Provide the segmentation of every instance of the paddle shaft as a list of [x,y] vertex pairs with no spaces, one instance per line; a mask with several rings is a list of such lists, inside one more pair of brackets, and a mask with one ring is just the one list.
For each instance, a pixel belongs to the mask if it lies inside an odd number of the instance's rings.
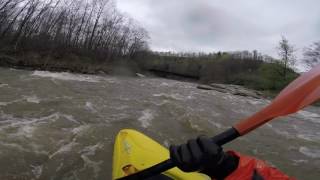
[[[117,180],[140,180],[148,178],[162,173],[170,169],[175,167],[177,165],[170,159],[169,159],[146,169],[138,172],[132,175],[120,178]],[[240,136],[240,135],[236,129],[235,128],[231,128],[219,134],[212,138],[212,141],[218,145],[221,146],[235,139]]]

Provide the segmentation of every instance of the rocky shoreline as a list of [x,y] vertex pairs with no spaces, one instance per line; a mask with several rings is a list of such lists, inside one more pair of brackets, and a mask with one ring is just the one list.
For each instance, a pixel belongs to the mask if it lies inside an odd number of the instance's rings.
[[132,63],[122,60],[116,63],[111,63],[91,62],[86,59],[80,59],[79,57],[75,57],[71,56],[70,58],[56,59],[52,57],[41,57],[36,54],[26,55],[25,57],[5,55],[6,54],[0,54],[0,67],[4,67],[11,68],[29,70],[38,70],[58,72],[65,72],[85,74],[113,74],[128,75],[130,76],[135,75],[136,72],[139,72],[137,65],[132,65]]
[[[86,63],[81,65],[79,62],[72,64],[72,60],[69,62],[65,62],[53,64],[52,61],[47,61],[50,63],[37,63],[40,61],[24,58],[19,58],[0,54],[0,67],[4,67],[20,69],[31,70],[38,70],[58,72],[67,72],[85,74],[108,74],[133,76],[142,78],[150,76],[154,76],[169,79],[174,79],[180,81],[186,81],[183,77],[180,78],[160,75],[151,71],[143,71],[138,68],[130,68],[124,65],[117,65],[111,64],[107,65],[105,64],[99,65]],[[228,93],[230,94],[259,99],[268,97],[262,92],[246,88],[242,86],[236,85],[226,84],[213,83],[209,84],[202,84],[197,86],[198,89],[208,90],[212,90],[224,93]],[[196,80],[191,80],[194,82],[199,82]],[[190,78],[186,80],[191,81]]]
[[198,85],[197,88],[199,89],[208,90],[212,90],[224,93],[227,93],[240,96],[256,98],[256,99],[260,99],[265,98],[262,92],[261,92],[254,90],[248,89],[242,86],[236,85],[226,84],[210,83],[212,84],[204,85]]

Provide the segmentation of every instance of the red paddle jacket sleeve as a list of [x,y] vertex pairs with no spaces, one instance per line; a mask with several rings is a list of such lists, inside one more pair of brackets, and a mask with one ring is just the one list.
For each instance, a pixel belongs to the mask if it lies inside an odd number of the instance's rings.
[[237,169],[228,176],[225,180],[296,180],[293,178],[291,178],[277,169],[268,165],[263,161],[254,158],[249,156],[241,155],[240,153],[232,151],[227,152],[234,156],[240,157],[239,158],[239,163]]

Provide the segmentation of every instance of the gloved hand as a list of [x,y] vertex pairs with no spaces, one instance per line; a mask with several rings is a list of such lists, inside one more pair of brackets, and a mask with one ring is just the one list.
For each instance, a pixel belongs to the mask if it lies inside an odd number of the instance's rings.
[[238,162],[238,158],[231,156],[224,152],[221,147],[217,145],[210,139],[204,136],[201,136],[196,139],[190,140],[185,144],[178,146],[170,146],[170,156],[180,170],[187,172],[200,171],[212,177],[217,178],[223,178],[230,174],[234,170],[237,168]]

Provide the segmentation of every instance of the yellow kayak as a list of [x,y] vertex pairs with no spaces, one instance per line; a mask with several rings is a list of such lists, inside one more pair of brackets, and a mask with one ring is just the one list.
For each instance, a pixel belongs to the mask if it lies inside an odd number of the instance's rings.
[[[134,173],[147,168],[158,163],[163,161],[169,158],[169,151],[164,147],[155,141],[143,134],[137,131],[129,129],[124,129],[119,132],[116,138],[114,146],[113,163],[112,179],[114,180]],[[196,173],[187,173],[183,172],[177,168],[173,168],[160,175],[168,178],[164,179],[187,180],[209,180],[210,178],[204,174]]]

